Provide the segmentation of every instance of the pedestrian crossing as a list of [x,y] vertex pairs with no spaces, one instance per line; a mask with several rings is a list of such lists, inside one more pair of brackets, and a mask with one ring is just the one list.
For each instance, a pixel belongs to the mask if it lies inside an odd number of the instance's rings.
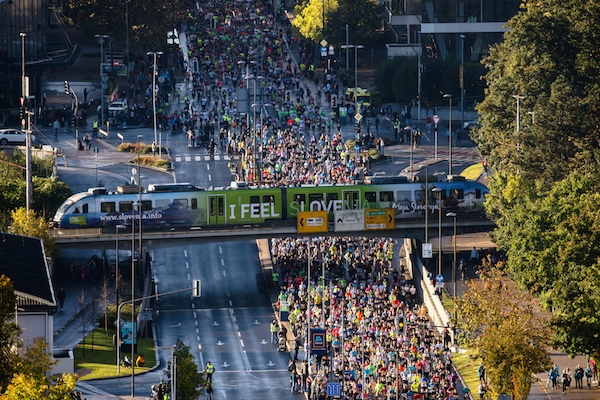
[[218,161],[222,160],[227,161],[239,159],[239,156],[235,156],[231,157],[225,154],[215,154],[214,156],[206,155],[174,155],[175,162],[190,162],[195,161],[193,162],[208,161]]

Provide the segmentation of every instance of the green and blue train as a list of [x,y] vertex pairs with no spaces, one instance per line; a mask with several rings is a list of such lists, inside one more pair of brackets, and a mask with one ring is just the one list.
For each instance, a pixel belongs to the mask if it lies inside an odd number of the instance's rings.
[[[62,229],[115,226],[120,224],[129,225],[133,219],[140,219],[139,203],[141,199],[141,216],[144,229],[183,228],[252,224],[261,224],[276,220],[296,219],[298,211],[328,211],[329,218],[333,219],[335,210],[384,208],[394,208],[396,219],[417,217],[423,214],[425,209],[425,182],[410,182],[404,177],[371,178],[368,184],[346,185],[311,185],[281,188],[262,188],[242,187],[205,190],[189,184],[172,184],[150,185],[140,196],[139,191],[132,193],[112,193],[103,188],[91,188],[86,192],[74,194],[63,203],[53,218],[55,227]],[[467,211],[480,209],[488,192],[486,185],[459,177],[451,181],[428,183],[430,196],[429,207],[431,213],[435,210],[439,201],[433,198],[432,187],[441,189],[439,196],[457,209]]]

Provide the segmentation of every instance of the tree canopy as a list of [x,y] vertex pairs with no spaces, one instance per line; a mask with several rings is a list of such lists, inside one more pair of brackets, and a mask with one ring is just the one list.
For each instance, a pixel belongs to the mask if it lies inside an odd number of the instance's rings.
[[[194,400],[198,398],[207,384],[202,374],[198,371],[198,367],[194,360],[194,356],[191,354],[190,347],[178,339],[175,347],[174,354],[176,357],[176,390],[177,398],[183,400]],[[164,371],[168,378],[171,379],[171,363],[169,360],[167,370]],[[172,381],[170,379],[169,387]]]
[[[334,45],[345,43],[345,24],[349,26],[349,44],[363,44],[373,36],[379,20],[378,3],[373,0],[306,0],[295,7],[295,16],[293,22],[303,36],[317,42],[323,39]],[[325,14],[325,30],[323,30],[323,14]]]
[[[516,282],[530,289],[553,314],[551,320],[554,343],[570,354],[584,353],[600,358],[600,338],[597,333],[600,327],[600,234],[600,181],[598,177],[600,154],[600,25],[600,3],[593,0],[541,0],[525,3],[522,11],[509,21],[503,42],[494,46],[484,64],[488,67],[486,98],[479,106],[481,128],[475,128],[473,135],[481,154],[497,172],[490,180],[490,192],[485,207],[498,225],[494,235],[499,245],[507,251],[509,272]],[[520,129],[517,133],[517,101],[519,97]]]
[[546,350],[549,334],[542,321],[533,313],[533,300],[528,292],[520,290],[503,276],[502,265],[491,267],[488,260],[480,274],[481,281],[473,280],[468,282],[468,291],[461,297],[457,299],[458,316],[456,322],[457,329],[461,332],[461,344],[465,344],[476,351],[482,359],[494,394],[512,394],[514,399],[526,399],[530,390],[532,373],[548,370],[552,362]]
[[17,354],[16,350],[18,342],[18,337],[20,330],[14,321],[14,315],[16,303],[16,295],[13,288],[12,283],[8,277],[2,275],[0,278],[0,393],[5,390],[11,378],[16,366],[17,360]]

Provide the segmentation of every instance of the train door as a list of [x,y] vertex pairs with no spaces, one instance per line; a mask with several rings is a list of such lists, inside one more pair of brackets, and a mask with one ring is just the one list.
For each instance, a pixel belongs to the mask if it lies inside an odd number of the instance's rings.
[[225,208],[225,195],[208,195],[208,221],[209,225],[217,225],[226,223]]
[[356,189],[342,191],[343,197],[343,209],[360,209],[360,190]]

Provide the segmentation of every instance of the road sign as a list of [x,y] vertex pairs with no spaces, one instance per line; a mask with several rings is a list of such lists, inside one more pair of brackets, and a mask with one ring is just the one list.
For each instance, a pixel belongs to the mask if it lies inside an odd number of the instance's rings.
[[330,382],[332,383],[327,383],[327,396],[341,396],[341,387],[339,382]]
[[360,231],[364,230],[364,210],[336,210],[334,214],[334,229],[336,232],[349,231]]
[[333,45],[329,45],[328,50],[328,54],[330,55],[334,55],[334,47]]
[[119,61],[117,60],[116,59],[113,63],[114,68],[115,67],[118,67],[119,65]]
[[320,48],[320,55],[323,56],[327,56],[327,47],[324,46]]
[[310,329],[311,341],[311,354],[326,354],[327,350],[326,331],[323,329]]
[[328,43],[325,39],[323,39],[320,41],[320,45],[323,47],[326,47]]
[[365,230],[374,230],[395,229],[395,215],[393,209],[365,209]]
[[328,224],[327,211],[307,211],[303,212],[298,212],[297,219],[297,232],[300,233],[328,232]]
[[436,282],[436,286],[435,284],[436,289],[443,289],[444,287],[444,282]]
[[444,282],[444,278],[443,275],[439,274],[436,277],[436,282]]
[[434,115],[433,118],[433,120],[436,126],[439,123],[440,119],[441,118],[437,115]]
[[358,113],[357,112],[354,117],[358,124],[359,122],[360,124],[361,119],[363,118],[362,114]]
[[423,243],[422,246],[422,257],[425,258],[432,258],[432,244],[430,243]]

